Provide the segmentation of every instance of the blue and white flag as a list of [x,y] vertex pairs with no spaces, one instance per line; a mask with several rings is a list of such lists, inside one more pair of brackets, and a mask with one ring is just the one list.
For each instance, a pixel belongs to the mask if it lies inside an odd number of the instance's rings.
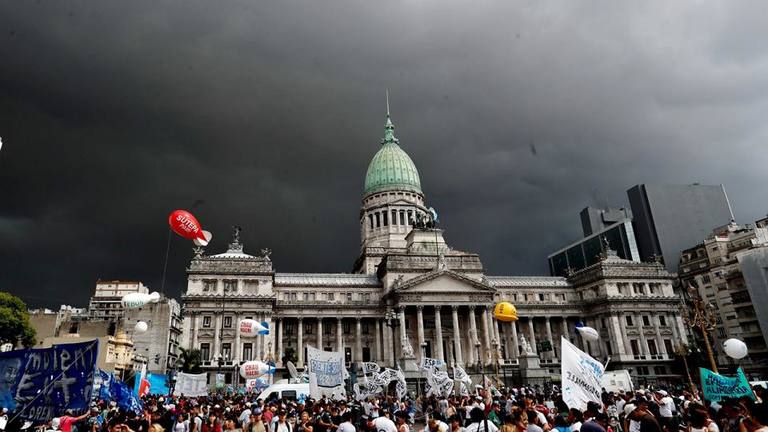
[[341,399],[346,397],[344,382],[344,354],[341,352],[334,352],[322,351],[307,345],[307,359],[310,390],[310,396],[315,399],[319,399],[324,396],[336,399]]
[[16,414],[19,418],[37,423],[48,421],[63,414],[68,408],[77,413],[84,413],[88,408],[94,383],[95,367],[98,356],[98,340],[88,342],[56,345],[50,348],[18,350],[0,353],[0,404]]
[[604,366],[599,362],[581,350],[564,338],[561,338],[562,368],[562,398],[569,408],[576,408],[582,411],[586,410],[588,402],[593,401],[601,404],[601,381],[604,371]]

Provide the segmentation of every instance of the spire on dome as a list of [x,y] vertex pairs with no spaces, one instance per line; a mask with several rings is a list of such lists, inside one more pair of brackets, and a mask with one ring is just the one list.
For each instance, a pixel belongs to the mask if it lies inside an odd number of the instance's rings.
[[385,135],[383,141],[382,139],[382,144],[391,143],[398,143],[399,141],[394,135],[394,126],[391,120],[390,113],[389,101],[388,90],[386,90],[386,103],[387,115],[385,127]]

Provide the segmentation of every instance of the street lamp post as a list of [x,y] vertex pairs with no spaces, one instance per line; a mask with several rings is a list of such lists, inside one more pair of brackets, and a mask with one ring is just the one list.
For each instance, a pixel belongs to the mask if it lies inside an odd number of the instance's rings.
[[695,395],[697,391],[691,376],[690,371],[687,360],[687,356],[690,354],[690,350],[687,344],[681,342],[675,349],[675,354],[681,357],[683,361],[691,392]]
[[688,290],[693,307],[692,311],[686,308],[684,304],[681,311],[686,324],[692,327],[697,327],[701,332],[710,365],[713,372],[718,373],[717,366],[712,347],[709,340],[709,332],[715,329],[717,318],[713,306],[702,299],[690,284]]

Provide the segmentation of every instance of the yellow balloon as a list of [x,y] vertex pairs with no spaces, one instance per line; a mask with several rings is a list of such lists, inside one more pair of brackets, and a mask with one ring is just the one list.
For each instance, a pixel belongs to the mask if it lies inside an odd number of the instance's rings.
[[506,322],[517,321],[518,319],[516,308],[511,303],[505,302],[497,303],[494,309],[494,316],[497,320]]

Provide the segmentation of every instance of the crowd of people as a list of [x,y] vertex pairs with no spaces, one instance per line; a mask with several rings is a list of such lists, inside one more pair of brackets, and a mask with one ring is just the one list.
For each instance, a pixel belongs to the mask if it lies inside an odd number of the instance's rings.
[[663,389],[643,389],[632,392],[602,392],[602,402],[589,402],[584,410],[568,407],[563,401],[556,386],[549,389],[527,387],[496,390],[477,386],[470,396],[430,397],[421,396],[400,401],[391,396],[383,396],[362,401],[318,399],[294,400],[264,400],[253,394],[237,395],[211,395],[203,397],[147,396],[143,398],[143,412],[122,411],[114,402],[95,401],[89,412],[78,416],[66,415],[53,419],[42,431],[80,432],[210,432],[230,431],[253,432],[565,432],[768,432],[768,402],[763,402],[768,394],[762,387],[755,387],[755,399],[728,400],[715,403],[705,401],[685,390]]

